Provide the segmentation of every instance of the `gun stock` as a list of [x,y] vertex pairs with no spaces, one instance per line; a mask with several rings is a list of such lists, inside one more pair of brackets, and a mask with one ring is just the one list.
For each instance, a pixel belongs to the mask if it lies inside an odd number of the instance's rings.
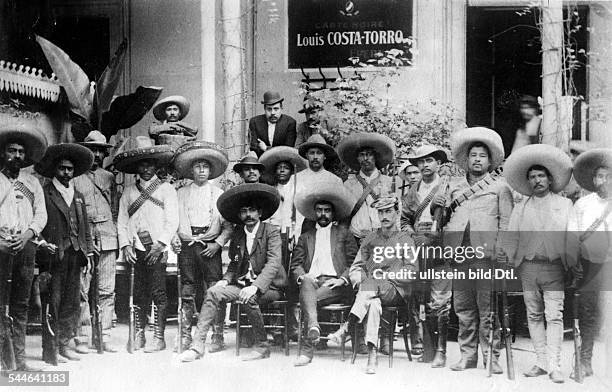
[[574,380],[579,383],[583,383],[583,373],[581,359],[581,350],[582,346],[581,333],[579,323],[579,303],[580,293],[578,289],[575,289],[573,295],[573,327],[574,353]]
[[12,287],[11,289],[12,281],[12,273],[14,258],[12,255],[8,255],[6,285],[2,300],[4,304],[2,318],[3,330],[2,337],[3,347],[0,347],[0,353],[4,353],[2,364],[2,371],[13,371],[17,368],[12,336],[13,334],[13,320],[10,314],[10,302]]

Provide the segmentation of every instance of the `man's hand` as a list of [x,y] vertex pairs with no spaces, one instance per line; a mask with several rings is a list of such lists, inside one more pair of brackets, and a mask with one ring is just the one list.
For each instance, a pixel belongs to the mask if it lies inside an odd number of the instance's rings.
[[57,251],[57,246],[53,244],[47,242],[43,240],[40,245],[40,247],[41,247],[47,251],[48,253],[52,255],[56,253]]
[[446,205],[446,199],[445,195],[441,194],[438,194],[433,198],[432,203],[435,206],[441,207],[445,207]]
[[228,281],[223,279],[224,280],[220,280],[215,283],[214,287],[226,287],[228,285]]
[[93,255],[88,255],[87,258],[87,262],[86,266],[83,267],[83,274],[86,275],[87,275],[88,272],[93,271],[93,268],[95,268],[94,260],[93,259]]
[[145,255],[145,260],[147,264],[148,265],[152,265],[156,263],[159,259],[165,247],[166,246],[158,241],[152,245],[150,250],[146,256]]
[[176,254],[180,254],[181,250],[181,239],[177,236],[176,236],[172,239],[171,244],[172,249]]
[[6,240],[0,238],[0,253],[5,254],[13,254],[13,252],[10,246],[10,242]]
[[245,287],[240,291],[239,296],[239,301],[244,304],[248,302],[252,296],[256,294],[258,289],[256,285],[252,285],[250,286]]
[[324,287],[328,287],[331,289],[333,289],[344,286],[346,282],[342,279],[340,278],[336,278],[334,279],[330,279],[324,282],[322,286]]
[[496,258],[498,263],[507,263],[508,259],[508,258],[504,250],[502,249],[498,249],[496,253]]
[[359,285],[361,281],[362,275],[360,270],[355,270],[349,273],[349,279],[353,286],[355,288],[359,287]]
[[125,261],[132,265],[136,263],[136,256],[133,247],[130,245],[126,245],[122,250],[123,258]]
[[27,243],[32,237],[33,239],[33,232],[30,230],[26,230],[23,234],[14,235],[10,241],[10,247],[14,255],[22,251]]
[[219,244],[215,242],[210,242],[212,243],[207,243],[207,247],[200,254],[206,257],[211,258],[222,248]]
[[263,150],[261,151],[266,151],[267,149],[267,145],[260,139],[258,139],[258,143],[257,144],[259,149]]

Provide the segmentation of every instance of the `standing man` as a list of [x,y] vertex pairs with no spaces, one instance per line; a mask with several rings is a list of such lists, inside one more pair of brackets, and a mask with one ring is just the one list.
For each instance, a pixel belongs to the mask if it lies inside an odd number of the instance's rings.
[[306,121],[298,124],[297,129],[297,135],[295,143],[296,149],[300,145],[308,140],[308,138],[314,134],[319,134],[323,132],[329,131],[329,124],[327,119],[322,117],[321,113],[323,109],[318,103],[306,100],[303,105],[303,108],[297,112],[305,114]]
[[[417,246],[440,246],[440,240],[434,231],[432,234],[433,220],[431,205],[432,201],[437,194],[444,194],[447,190],[448,184],[442,184],[438,172],[440,165],[448,161],[446,153],[443,149],[430,145],[423,145],[417,149],[409,159],[410,164],[416,166],[420,172],[422,179],[410,187],[402,203],[401,229],[410,233]],[[427,299],[425,308],[427,329],[433,338],[437,337],[433,343],[436,347],[436,353],[431,366],[435,368],[446,367],[446,344],[452,292],[452,281],[448,279],[433,279],[430,284],[429,292],[424,293]],[[450,260],[438,259],[430,259],[423,262],[424,268],[430,268],[441,272],[450,270]]]
[[[93,153],[94,158],[92,166],[88,171],[74,179],[74,188],[83,195],[85,201],[93,243],[99,254],[97,269],[98,273],[99,305],[101,312],[101,322],[105,336],[103,346],[104,351],[111,352],[117,351],[109,342],[115,303],[115,284],[116,262],[118,251],[118,244],[117,229],[114,221],[116,213],[112,208],[116,194],[114,175],[102,168],[104,159],[108,156],[108,149],[113,146],[108,144],[104,135],[98,131],[91,131],[82,144]],[[78,325],[81,330],[83,325],[88,325],[90,316],[90,305],[88,301],[92,271],[81,275],[81,315]],[[84,339],[80,337],[75,338],[77,353],[88,353],[87,340],[87,333]]]
[[[214,185],[210,181],[224,174],[229,162],[227,156],[220,145],[202,141],[195,141],[184,144],[177,151],[173,163],[180,177],[194,180],[191,184],[178,189],[179,226],[178,233],[181,243],[181,251],[179,255],[179,266],[181,273],[182,295],[182,309],[179,314],[185,319],[182,324],[181,339],[182,351],[187,350],[191,344],[191,325],[194,313],[201,307],[208,288],[214,286],[222,277],[222,262],[221,258],[222,248],[232,235],[232,224],[224,219],[217,209],[217,201],[222,192],[220,188]],[[214,327],[212,343],[209,352],[221,351],[224,347],[223,332],[223,317]],[[226,312],[220,312],[224,316]]]
[[564,383],[564,378],[560,368],[561,347],[563,339],[563,319],[565,275],[567,270],[575,266],[577,250],[573,235],[567,232],[570,222],[575,221],[575,211],[570,200],[557,194],[566,186],[571,177],[572,165],[570,158],[561,150],[550,145],[538,144],[523,147],[511,155],[505,163],[505,174],[509,183],[515,190],[528,197],[517,205],[512,213],[508,227],[507,240],[504,244],[509,259],[518,270],[522,284],[529,330],[537,357],[537,363],[527,372],[523,374],[527,377],[535,377],[549,373],[549,378],[555,383]]
[[375,208],[371,207],[372,203],[382,195],[395,194],[395,184],[391,177],[381,174],[379,170],[393,162],[395,151],[395,143],[387,136],[375,133],[354,133],[343,139],[337,147],[340,159],[350,168],[358,173],[345,181],[344,186],[350,194],[359,197],[348,218],[350,222],[350,229],[358,244],[371,232],[379,228],[378,212]]
[[398,176],[405,182],[408,188],[409,188],[418,183],[422,178],[421,172],[420,172],[419,168],[415,165],[408,159],[406,163],[401,166],[398,172]]
[[[605,291],[612,280],[612,251],[610,237],[610,233],[612,225],[612,149],[598,148],[580,154],[574,163],[574,177],[580,187],[592,193],[582,197],[575,203],[575,220],[569,221],[569,231],[579,236],[580,243],[578,263],[574,269],[575,276],[578,280],[577,288],[580,292],[579,310],[580,326],[582,341],[581,358],[583,377],[593,376],[592,360],[593,346],[602,312],[599,307],[600,297],[600,291]],[[569,377],[576,378],[576,368]]]
[[[478,127],[465,129],[455,133],[451,141],[452,152],[456,162],[466,173],[465,177],[451,179],[448,193],[435,195],[432,205],[432,211],[437,207],[441,207],[454,209],[444,229],[444,247],[449,246],[455,249],[459,247],[482,247],[483,257],[456,258],[456,269],[467,273],[468,269],[477,270],[490,270],[496,261],[505,261],[505,255],[500,244],[499,231],[506,231],[513,206],[512,192],[503,178],[489,174],[502,164],[504,157],[504,150],[501,137],[494,131],[487,128]],[[485,365],[488,355],[494,355],[491,367],[491,374],[499,374],[503,372],[498,363],[500,343],[499,330],[495,330],[492,348],[488,341],[489,332],[493,325],[493,321],[490,316],[491,306],[490,300],[491,280],[458,280],[453,283],[453,305],[459,321],[458,341],[460,346],[461,360],[452,366],[450,370],[459,371],[477,367],[478,359],[478,345],[480,344]]]
[[[42,187],[35,177],[21,169],[38,162],[43,156],[47,147],[46,139],[38,130],[22,125],[0,127],[0,232],[6,239],[0,238],[0,292],[5,294],[8,271],[9,258],[13,258],[12,271],[12,283],[9,304],[9,314],[13,321],[14,331],[12,339],[18,371],[34,371],[38,370],[27,365],[25,359],[25,343],[28,306],[34,273],[36,246],[29,241],[41,233],[47,222],[47,215]],[[5,353],[3,350],[3,362],[6,363]],[[5,301],[3,296],[0,301]]]
[[512,152],[518,151],[516,150],[527,145],[539,143],[539,135],[542,118],[539,113],[540,111],[540,105],[537,98],[529,95],[525,95],[520,98],[519,105],[520,125],[516,132]]
[[34,168],[42,176],[53,179],[44,186],[45,203],[48,215],[48,221],[42,235],[48,243],[57,244],[57,252],[51,251],[44,254],[41,261],[46,264],[51,275],[51,312],[54,326],[55,336],[51,337],[46,328],[43,328],[43,360],[49,363],[53,363],[56,357],[55,348],[57,347],[59,355],[69,360],[78,361],[80,358],[68,346],[69,341],[74,337],[76,324],[80,316],[80,278],[81,268],[85,266],[84,273],[88,273],[93,266],[94,245],[92,239],[84,196],[75,188],[73,178],[87,172],[93,163],[93,154],[86,148],[77,144],[67,143],[50,146],[41,160]]
[[264,94],[262,103],[264,106],[265,113],[251,118],[249,122],[250,150],[255,151],[258,157],[262,155],[264,151],[271,147],[284,145],[294,147],[296,138],[296,121],[291,117],[282,113],[284,100],[278,92],[267,91]]
[[265,169],[264,165],[258,161],[257,155],[252,151],[251,151],[239,160],[240,161],[233,166],[232,170],[241,176],[245,183],[259,183],[262,175]]
[[281,242],[279,230],[270,224],[261,221],[269,218],[278,207],[280,200],[279,194],[273,187],[263,184],[243,184],[234,187],[222,194],[217,203],[217,207],[224,218],[238,225],[230,241],[229,250],[230,264],[223,278],[207,291],[205,300],[199,315],[197,335],[189,350],[183,352],[179,358],[183,362],[190,362],[202,357],[205,352],[205,342],[208,330],[214,321],[221,304],[237,300],[244,305],[256,342],[255,347],[251,354],[243,358],[243,361],[263,359],[270,356],[269,346],[262,316],[259,305],[279,300],[282,296],[280,289],[286,286],[287,276],[281,265]]
[[177,195],[173,186],[160,180],[155,173],[158,168],[168,164],[173,155],[172,147],[165,145],[153,146],[148,137],[136,137],[136,148],[116,155],[113,163],[117,170],[131,174],[138,174],[137,182],[125,189],[120,201],[118,220],[117,226],[120,246],[124,260],[133,266],[135,274],[135,296],[134,301],[138,308],[135,345],[137,350],[143,348],[145,344],[146,311],[151,303],[151,296],[156,307],[155,329],[153,343],[145,348],[144,352],[154,352],[164,350],[166,346],[164,338],[167,302],[166,287],[166,275],[167,249],[179,226],[179,216]]
[[338,225],[337,221],[346,218],[352,209],[352,199],[345,189],[336,186],[332,183],[320,183],[316,189],[298,194],[296,204],[303,215],[317,222],[315,228],[300,236],[292,256],[291,271],[291,278],[299,287],[299,301],[304,314],[306,335],[304,347],[304,351],[295,362],[295,366],[304,366],[310,363],[314,355],[314,346],[320,336],[321,331],[317,315],[317,307],[339,302],[348,302],[352,300],[353,295],[349,281],[349,269],[357,252],[357,245],[351,233],[343,226]]
[[189,112],[190,105],[188,100],[182,96],[177,95],[167,97],[157,102],[154,106],[152,110],[154,116],[158,121],[150,126],[149,132],[149,136],[154,139],[156,144],[168,144],[176,148],[188,141],[194,140],[199,130],[189,124],[182,121]]

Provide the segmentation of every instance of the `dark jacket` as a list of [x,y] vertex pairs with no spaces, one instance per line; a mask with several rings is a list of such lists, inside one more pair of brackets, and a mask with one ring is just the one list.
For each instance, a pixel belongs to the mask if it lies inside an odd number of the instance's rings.
[[258,287],[260,293],[265,293],[269,288],[276,289],[287,286],[287,275],[281,263],[281,241],[280,232],[278,228],[268,223],[261,222],[256,235],[253,246],[253,250],[248,258],[243,257],[246,247],[246,235],[242,225],[238,225],[230,241],[228,254],[230,259],[230,263],[226,272],[223,278],[231,284],[235,284],[239,278],[245,275],[248,271],[250,262],[254,272],[258,276],[252,284]]
[[[63,259],[65,251],[71,246],[70,239],[70,208],[55,187],[52,182],[48,182],[43,188],[48,218],[46,226],[42,232],[42,237],[48,242],[58,246],[57,255],[59,261]],[[85,201],[83,195],[75,189],[73,201],[76,208],[78,229],[78,242],[80,250],[84,257],[81,263],[86,264],[87,254],[93,253],[93,244],[87,214]]]
[[255,151],[258,156],[262,155],[263,151],[258,146],[258,139],[262,140],[268,147],[281,146],[288,146],[293,147],[296,139],[296,121],[288,115],[282,114],[276,124],[273,142],[268,140],[268,123],[265,115],[263,114],[251,118],[249,122],[250,146],[250,150]]
[[[334,225],[331,229],[332,260],[337,277],[344,278],[349,282],[349,269],[355,258],[358,248],[354,237],[346,227],[338,225]],[[293,251],[291,266],[291,275],[293,280],[297,282],[297,278],[309,272],[315,251],[316,239],[316,228],[301,235],[296,246]]]

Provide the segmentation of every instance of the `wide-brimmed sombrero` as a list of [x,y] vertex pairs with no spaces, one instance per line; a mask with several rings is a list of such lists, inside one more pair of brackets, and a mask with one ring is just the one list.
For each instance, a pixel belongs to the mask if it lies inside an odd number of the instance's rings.
[[553,178],[550,188],[552,192],[557,193],[564,189],[570,180],[572,173],[572,162],[568,155],[561,150],[553,146],[544,144],[533,144],[522,147],[511,154],[506,161],[504,165],[504,175],[509,185],[515,190],[523,195],[530,196],[533,192],[531,187],[527,178],[528,169],[535,165],[540,165],[548,169]]
[[298,146],[298,151],[300,156],[306,158],[306,154],[310,148],[315,147],[319,148],[323,151],[325,155],[328,160],[334,159],[338,157],[335,151],[332,146],[328,145],[323,137],[319,134],[313,134],[305,142]]
[[344,138],[337,146],[338,154],[341,160],[349,167],[354,170],[359,170],[360,166],[357,160],[357,155],[359,151],[365,148],[372,148],[376,153],[376,167],[380,169],[393,162],[394,156],[396,151],[395,142],[384,134],[361,132],[351,134]]
[[474,127],[470,128],[466,128],[457,132],[452,135],[450,143],[453,156],[457,165],[461,167],[463,170],[468,171],[468,150],[473,143],[477,142],[481,142],[487,145],[491,154],[489,171],[492,171],[502,164],[504,157],[504,149],[502,139],[494,130],[483,127]]
[[200,160],[204,160],[208,162],[210,169],[209,179],[214,179],[222,175],[225,171],[229,163],[228,157],[222,147],[215,143],[203,141],[193,141],[184,144],[178,148],[174,156],[174,166],[180,177],[193,179],[192,167],[193,163]]
[[608,148],[595,148],[597,149],[592,149],[581,154],[575,159],[574,164],[573,174],[576,181],[582,188],[595,193],[597,190],[593,182],[593,178],[596,170],[600,167],[612,168],[612,149]]
[[244,167],[251,166],[255,167],[260,170],[261,173],[263,173],[266,167],[259,161],[255,152],[250,150],[246,155],[241,158],[240,161],[233,166],[233,171],[239,174],[241,173]]
[[147,159],[152,159],[157,161],[158,166],[163,166],[168,164],[171,160],[174,154],[172,147],[167,145],[153,145],[149,137],[143,136],[139,136],[135,138],[135,143],[136,147],[116,154],[113,160],[113,166],[120,171],[131,174],[136,174],[138,162]]
[[316,216],[314,208],[316,203],[320,201],[326,201],[331,203],[334,207],[334,220],[340,220],[349,216],[356,202],[352,195],[343,187],[339,186],[334,182],[327,181],[327,182],[318,183],[316,187],[300,189],[295,197],[295,205],[297,209],[302,215],[311,220],[316,220]]
[[265,220],[272,216],[278,208],[280,203],[280,195],[276,189],[269,185],[258,183],[249,183],[235,186],[221,194],[217,201],[217,207],[222,216],[228,221],[237,224],[243,224],[239,217],[239,210],[243,207],[255,204],[262,209],[262,215],[259,220]]
[[259,159],[259,162],[265,166],[265,174],[269,176],[275,175],[276,165],[280,162],[289,162],[294,168],[294,174],[304,170],[308,165],[308,161],[301,157],[295,148],[287,146],[275,146],[265,151]]
[[168,105],[173,104],[177,105],[180,109],[180,113],[179,120],[181,120],[188,114],[190,107],[189,101],[185,97],[177,95],[173,95],[162,99],[156,103],[153,107],[152,111],[154,116],[157,120],[162,121],[166,120],[165,110]]
[[34,168],[36,172],[45,177],[50,178],[54,178],[57,163],[59,159],[66,159],[73,163],[74,169],[74,178],[84,173],[91,168],[94,158],[93,153],[87,148],[75,143],[60,143],[48,147],[42,159],[36,164]]
[[24,146],[25,150],[25,154],[24,167],[30,166],[35,163],[41,160],[44,155],[47,148],[47,140],[43,133],[32,126],[17,122],[17,123],[4,125],[0,126],[0,148],[4,148],[5,144],[12,141],[18,142]]
[[596,147],[593,143],[589,141],[577,140],[571,140],[569,143],[569,149],[570,153],[579,154],[580,154]]
[[442,163],[448,162],[448,157],[447,153],[444,149],[431,145],[422,145],[415,150],[408,158],[408,159],[411,164],[416,166],[418,160],[426,157],[431,156]]
[[106,138],[101,132],[95,130],[90,132],[84,140],[84,141],[79,144],[89,148],[102,148],[107,149],[113,147],[113,145],[107,143]]

